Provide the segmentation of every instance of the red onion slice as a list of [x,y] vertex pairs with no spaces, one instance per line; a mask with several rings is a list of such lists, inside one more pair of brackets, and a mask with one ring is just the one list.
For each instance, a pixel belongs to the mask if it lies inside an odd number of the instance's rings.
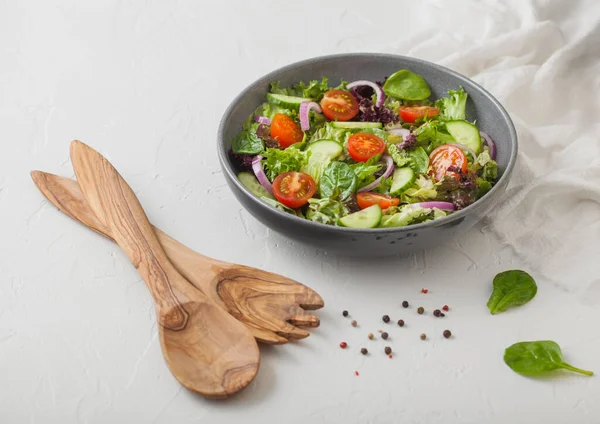
[[273,193],[271,184],[264,171],[263,166],[261,160],[264,158],[260,155],[258,155],[253,158],[252,163],[252,168],[256,177],[260,184],[272,194]]
[[490,150],[490,155],[493,161],[496,159],[496,146],[494,142],[490,136],[485,132],[484,131],[480,131],[481,136],[483,137]]
[[462,144],[452,143],[450,145],[457,147],[464,151],[468,152],[473,158],[473,160],[476,160],[477,156],[474,150],[467,146]]
[[411,133],[408,129],[402,128],[397,128],[393,129],[387,130],[388,133],[396,135],[402,136],[403,140],[407,140],[406,139]]
[[381,87],[377,84],[370,81],[360,80],[347,84],[347,89],[349,89],[360,86],[368,86],[372,88],[375,92],[376,96],[376,101],[375,106],[382,107],[385,99],[385,95]]
[[453,211],[456,209],[453,203],[448,202],[436,201],[432,201],[430,202],[425,202],[410,204],[411,207],[420,207],[428,209],[438,208],[437,209],[449,211]]
[[310,129],[309,114],[310,110],[314,110],[318,113],[322,113],[320,106],[315,102],[302,102],[300,106],[299,112],[301,127],[302,131],[306,131]]
[[254,118],[253,119],[260,124],[269,125],[271,124],[271,120],[269,118],[262,116],[254,116]]
[[395,165],[391,156],[387,155],[383,155],[382,158],[385,162],[387,167],[383,175],[378,178],[372,183],[368,185],[357,190],[359,192],[367,192],[372,190],[379,186],[384,178],[388,178],[394,170]]

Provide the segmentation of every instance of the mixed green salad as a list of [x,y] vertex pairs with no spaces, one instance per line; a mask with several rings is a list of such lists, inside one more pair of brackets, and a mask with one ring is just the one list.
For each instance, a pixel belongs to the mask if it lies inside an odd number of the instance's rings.
[[430,86],[421,76],[403,69],[386,78],[383,83],[367,81],[342,82],[336,87],[330,87],[327,77],[283,88],[279,82],[272,82],[265,100],[245,122],[241,132],[233,139],[230,157],[239,170],[238,178],[250,191],[275,208],[319,223],[357,228],[395,227],[435,220],[470,205],[490,190],[497,178],[496,147],[492,139],[472,122],[467,121],[465,111],[468,95],[461,86],[448,92],[448,96],[432,101]]

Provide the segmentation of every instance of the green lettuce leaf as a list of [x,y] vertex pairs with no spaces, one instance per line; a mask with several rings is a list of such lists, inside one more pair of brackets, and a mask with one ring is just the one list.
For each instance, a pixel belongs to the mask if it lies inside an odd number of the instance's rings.
[[312,154],[306,165],[301,168],[301,171],[310,175],[314,180],[318,187],[322,175],[325,170],[332,160],[326,155],[318,155]]
[[291,171],[300,171],[307,163],[311,152],[301,150],[294,148],[288,148],[284,150],[273,148],[268,148],[263,154],[263,164],[268,178],[272,181],[281,173]]
[[312,221],[331,225],[335,225],[340,218],[350,213],[343,203],[330,198],[326,198],[320,199],[312,198],[307,201],[309,205],[306,214],[306,218]]
[[341,144],[345,142],[347,133],[351,133],[346,129],[342,129],[334,128],[331,123],[327,123],[321,127],[309,138],[308,142],[309,144],[317,141],[324,140],[331,140],[336,141]]
[[375,181],[375,177],[373,174],[378,171],[383,167],[379,162],[380,156],[376,155],[368,160],[367,162],[360,162],[350,165],[350,167],[355,174],[357,178],[357,188],[361,188]]
[[[420,175],[412,186],[406,190],[403,194],[403,198],[410,203],[412,203],[416,200],[420,200],[433,199],[437,197],[437,192],[436,187],[432,180],[424,175]],[[404,197],[407,196],[408,198]]]
[[291,214],[296,215],[296,212],[292,209],[275,200],[265,196],[262,196],[261,199],[262,200],[270,205],[287,213]]
[[464,90],[462,86],[459,90],[452,90],[448,91],[449,97],[444,97],[439,99],[435,102],[435,106],[441,111],[437,117],[437,118],[443,120],[466,120],[466,103],[468,95]]
[[408,149],[407,152],[409,159],[408,165],[412,168],[415,174],[425,174],[429,165],[429,156],[423,148],[419,146],[414,148]]
[[325,93],[326,92],[332,89],[345,89],[347,82],[342,79],[338,86],[333,88],[329,86],[327,77],[324,77],[320,80],[312,80],[307,84],[302,81],[290,87],[286,88],[281,87],[280,81],[274,81],[270,83],[270,93],[299,97],[309,98],[319,102]]
[[427,145],[426,150],[428,154],[435,148],[441,145],[456,142],[454,138],[447,132],[444,121],[436,120],[429,120],[419,127],[414,133],[416,135],[418,144]]
[[399,211],[390,215],[384,215],[381,222],[380,226],[385,228],[390,227],[396,227],[405,226],[410,224],[426,216],[432,212],[432,210],[424,208],[417,206],[406,205],[399,208]]

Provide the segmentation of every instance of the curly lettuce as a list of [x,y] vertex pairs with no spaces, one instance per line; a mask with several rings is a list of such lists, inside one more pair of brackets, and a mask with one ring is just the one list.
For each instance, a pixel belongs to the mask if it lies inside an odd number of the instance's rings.
[[382,166],[379,162],[379,155],[376,155],[368,160],[367,162],[360,162],[350,165],[350,167],[355,174],[357,179],[357,188],[361,188],[375,181],[376,178],[374,174],[381,170]]
[[321,100],[324,94],[331,89],[345,89],[347,82],[342,79],[340,83],[337,87],[330,87],[328,83],[329,81],[327,77],[322,77],[322,80],[312,80],[307,84],[302,81],[286,88],[281,87],[280,81],[274,81],[270,83],[270,92],[274,94],[279,94],[298,97],[309,98],[317,101]]
[[407,201],[411,203],[417,200],[435,199],[438,194],[435,185],[431,179],[423,175],[420,175],[412,186],[405,191],[403,195],[408,197]]
[[462,86],[459,90],[452,90],[448,91],[449,97],[444,97],[439,99],[435,102],[435,106],[440,110],[440,112],[437,118],[443,120],[466,120],[466,103],[468,95],[464,90]]
[[390,215],[384,215],[379,226],[385,228],[392,227],[399,227],[408,225],[417,221],[421,220],[432,212],[432,209],[423,208],[419,206],[406,205],[398,209],[399,211]]
[[310,151],[304,151],[294,148],[289,148],[282,150],[275,148],[267,148],[263,154],[263,163],[267,177],[272,181],[280,174],[284,172],[295,171],[299,171],[307,164],[310,155]]
[[312,198],[307,201],[309,205],[306,214],[306,218],[312,221],[335,226],[339,219],[340,218],[348,214],[349,212],[345,205],[341,202],[330,198],[326,198],[320,199]]

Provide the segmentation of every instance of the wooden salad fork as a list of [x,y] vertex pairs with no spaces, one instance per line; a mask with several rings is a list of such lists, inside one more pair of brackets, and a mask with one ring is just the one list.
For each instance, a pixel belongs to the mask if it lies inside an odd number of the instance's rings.
[[[284,344],[290,339],[299,339],[309,336],[308,332],[298,327],[318,327],[319,319],[305,311],[318,309],[324,306],[323,299],[314,291],[305,285],[280,275],[249,267],[216,260],[202,255],[192,250],[170,237],[159,229],[154,228],[158,239],[173,266],[192,284],[199,289],[215,303],[247,326],[258,341],[270,344]],[[38,188],[50,202],[63,212],[100,234],[112,239],[111,232],[91,211],[76,181],[40,171],[32,171],[31,176]]]
[[173,375],[184,387],[208,397],[220,398],[229,396],[245,388],[256,376],[259,366],[259,349],[249,330],[221,308],[217,307],[205,294],[187,282],[172,265],[162,248],[135,194],[116,170],[103,156],[85,144],[74,140],[71,145],[71,159],[80,186],[90,208],[130,259],[142,276],[151,293],[154,300],[163,355]]

